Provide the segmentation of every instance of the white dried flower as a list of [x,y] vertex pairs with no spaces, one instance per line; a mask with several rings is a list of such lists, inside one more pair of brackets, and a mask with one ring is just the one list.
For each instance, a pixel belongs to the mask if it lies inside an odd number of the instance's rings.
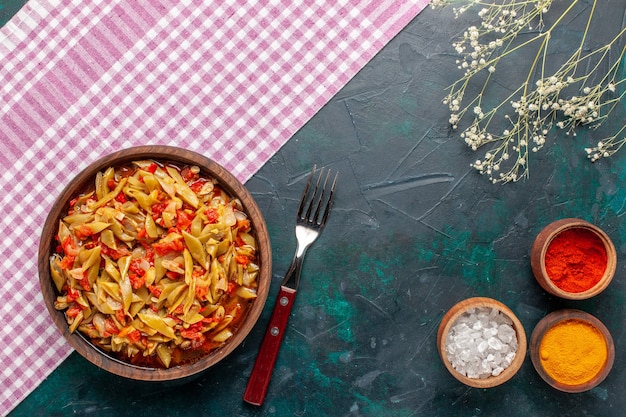
[[[575,136],[577,127],[584,125],[598,127],[607,119],[610,112],[624,107],[615,105],[626,93],[614,94],[623,81],[620,64],[625,58],[624,49],[618,54],[608,54],[612,43],[623,43],[625,39],[616,39],[593,50],[581,47],[561,66],[551,73],[543,70],[555,66],[546,64],[544,57],[550,57],[547,42],[556,26],[544,31],[544,14],[549,13],[553,0],[502,0],[496,3],[480,2],[476,0],[431,0],[431,6],[438,7],[454,2],[458,6],[452,9],[456,17],[471,10],[476,12],[479,23],[469,26],[452,45],[460,57],[456,63],[464,75],[450,87],[445,103],[451,109],[450,124],[455,130],[461,126],[460,136],[474,152],[488,144],[491,149],[484,158],[470,164],[494,183],[512,182],[527,177],[529,152],[537,152],[545,146],[553,126],[564,130],[566,135]],[[514,59],[518,54],[509,53],[519,48],[539,44],[537,59],[528,61],[528,75],[541,74],[541,79],[522,79],[518,88],[512,85],[513,93],[506,99],[510,105],[508,109],[494,97],[483,100],[483,95],[491,94],[492,77],[500,61]],[[585,152],[592,161],[612,155],[626,142],[625,126],[615,135],[607,137],[596,146],[587,148]],[[479,95],[464,100],[465,90],[476,76],[482,85]],[[557,25],[570,19],[564,15],[573,9],[568,7],[564,13],[549,20]],[[498,126],[503,132],[500,136],[490,132]],[[524,40],[516,43],[516,36],[525,32]],[[571,87],[580,93],[572,97],[568,92]],[[537,28],[528,38],[528,28]],[[588,73],[580,73],[580,68],[588,68]],[[469,126],[463,126],[466,116],[469,120]],[[618,36],[626,36],[624,29]],[[524,61],[513,65],[527,65]],[[530,67],[539,63],[541,68]],[[595,22],[589,15],[588,21]],[[515,156],[510,158],[511,149]],[[498,125],[498,117],[503,123]]]

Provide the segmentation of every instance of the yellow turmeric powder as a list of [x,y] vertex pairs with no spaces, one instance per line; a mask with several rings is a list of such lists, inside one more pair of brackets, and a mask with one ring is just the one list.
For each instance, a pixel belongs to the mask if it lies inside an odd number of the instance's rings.
[[569,319],[558,323],[546,332],[541,342],[539,351],[541,363],[546,373],[556,381],[568,386],[579,385],[588,382],[601,372],[608,358],[607,342],[601,332],[590,323],[575,319]]

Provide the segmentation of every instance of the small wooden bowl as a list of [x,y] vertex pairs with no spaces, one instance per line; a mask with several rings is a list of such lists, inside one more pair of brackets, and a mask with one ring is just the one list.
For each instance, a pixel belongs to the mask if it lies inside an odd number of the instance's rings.
[[[438,330],[437,339],[437,344],[440,357],[448,371],[459,381],[469,386],[477,388],[491,388],[502,384],[510,379],[518,372],[522,365],[526,356],[527,344],[526,335],[522,324],[512,311],[505,305],[497,300],[485,297],[476,297],[466,299],[454,305],[443,317]],[[491,376],[481,379],[467,377],[455,370],[448,358],[446,352],[447,343],[446,336],[459,317],[470,309],[478,308],[481,307],[495,308],[512,320],[512,328],[515,330],[518,344],[518,348],[515,357],[510,365],[497,376]]]
[[[204,156],[188,150],[167,146],[141,146],[115,152],[94,162],[72,179],[52,206],[42,231],[38,256],[39,280],[46,306],[55,324],[69,344],[82,356],[97,366],[110,372],[128,378],[147,381],[160,381],[183,380],[209,368],[222,360],[241,344],[257,322],[266,301],[271,279],[272,258],[269,236],[263,216],[250,193],[233,175],[220,165]],[[58,294],[51,278],[49,259],[56,249],[55,237],[60,219],[67,213],[70,201],[87,190],[93,190],[96,173],[112,166],[124,166],[138,160],[147,159],[163,162],[169,162],[179,166],[194,165],[200,167],[201,175],[217,179],[224,190],[232,196],[240,199],[244,210],[251,220],[252,232],[256,238],[259,267],[257,297],[231,338],[221,347],[194,362],[166,369],[135,366],[110,356],[93,345],[88,339],[78,332],[70,333],[64,312],[54,309],[55,300]]]
[[[542,288],[549,293],[564,299],[577,300],[582,300],[587,299],[599,294],[607,288],[613,278],[616,270],[617,258],[616,250],[612,242],[606,233],[596,226],[583,220],[572,218],[565,218],[554,222],[545,227],[537,236],[531,248],[530,260],[533,273],[537,281]],[[607,263],[605,272],[599,282],[591,288],[582,292],[568,292],[556,286],[547,273],[545,263],[545,257],[549,246],[553,239],[563,231],[575,228],[580,228],[588,230],[594,233],[603,242],[607,255]]]
[[[565,309],[552,312],[539,321],[532,333],[530,341],[530,356],[534,367],[543,380],[553,387],[561,391],[571,393],[578,393],[590,390],[600,384],[608,375],[613,365],[615,354],[614,342],[610,333],[603,323],[598,319],[590,314],[580,310],[572,309]],[[584,322],[589,324],[596,328],[604,337],[607,347],[607,360],[599,373],[590,380],[584,383],[576,385],[569,385],[561,383],[550,376],[546,371],[541,363],[540,350],[541,343],[547,331],[560,322],[573,319]]]

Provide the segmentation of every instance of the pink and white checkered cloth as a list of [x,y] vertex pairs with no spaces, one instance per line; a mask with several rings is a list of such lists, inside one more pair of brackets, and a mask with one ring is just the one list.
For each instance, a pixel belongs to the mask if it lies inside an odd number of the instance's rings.
[[195,150],[216,160],[245,182],[310,118],[396,34],[427,5],[429,0],[230,0],[208,2],[199,0],[143,0],[130,2],[118,0],[30,0],[0,32],[0,160],[3,166],[1,219],[4,238],[0,242],[2,266],[0,333],[2,386],[0,394],[0,414],[5,415],[28,394],[71,352],[49,320],[39,289],[36,263],[39,235],[50,205],[72,176],[94,160],[114,150],[142,144],[170,144]]

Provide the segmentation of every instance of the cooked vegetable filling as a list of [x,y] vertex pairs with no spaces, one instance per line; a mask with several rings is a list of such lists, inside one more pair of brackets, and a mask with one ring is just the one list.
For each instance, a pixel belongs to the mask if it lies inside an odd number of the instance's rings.
[[199,167],[178,167],[153,161],[136,161],[131,165],[117,168],[111,167],[96,175],[94,191],[79,196],[71,202],[67,215],[59,222],[57,250],[50,260],[51,275],[59,294],[54,307],[64,310],[71,333],[77,330],[102,349],[125,361],[142,366],[167,368],[195,360],[228,342],[256,296],[258,270],[255,240],[249,220],[239,200],[228,195],[216,180],[202,176]]

